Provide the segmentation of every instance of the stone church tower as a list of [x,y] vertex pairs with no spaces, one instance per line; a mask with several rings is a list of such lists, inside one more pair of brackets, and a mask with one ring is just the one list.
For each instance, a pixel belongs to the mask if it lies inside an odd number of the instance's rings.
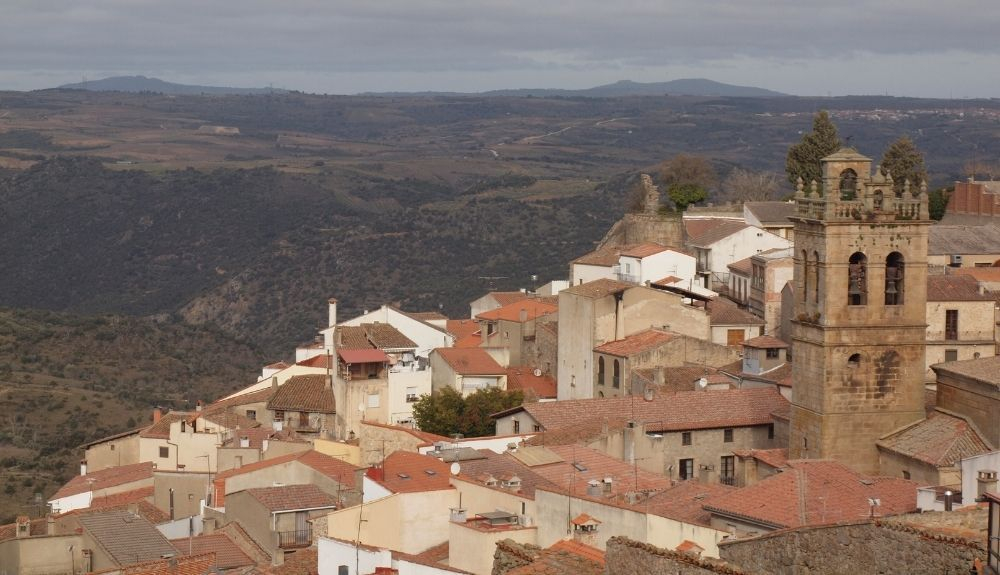
[[795,227],[794,309],[792,319],[794,393],[791,409],[789,458],[832,458],[865,473],[878,473],[876,441],[887,433],[924,417],[925,313],[929,214],[926,188],[911,191],[908,183],[900,198],[893,193],[892,179],[871,170],[871,160],[846,147],[822,160],[822,182],[797,185]]

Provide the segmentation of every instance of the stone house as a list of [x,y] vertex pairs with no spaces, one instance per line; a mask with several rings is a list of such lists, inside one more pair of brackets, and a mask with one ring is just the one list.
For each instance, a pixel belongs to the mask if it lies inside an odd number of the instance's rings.
[[791,241],[794,241],[794,225],[789,218],[794,215],[795,205],[793,201],[758,201],[754,202],[744,202],[743,207],[743,215],[747,224],[761,228],[768,232]]
[[696,278],[696,265],[694,256],[653,242],[639,244],[617,245],[604,246],[590,253],[573,260],[570,267],[570,287],[601,279],[609,279],[631,283],[645,285],[669,276],[686,281]]
[[724,298],[716,298],[708,303],[708,312],[711,328],[709,341],[717,345],[734,346],[740,345],[746,340],[762,335],[764,327],[764,320],[748,312],[738,308],[734,303]]
[[469,395],[480,389],[495,387],[506,389],[506,369],[484,348],[440,348],[433,351],[430,358],[432,377],[432,388],[436,391],[449,387],[465,396]]
[[49,498],[48,503],[54,513],[64,513],[78,509],[89,508],[95,498],[108,496],[153,486],[153,476],[155,465],[149,461],[116,467],[107,468],[92,472],[82,469],[83,473],[72,478]]
[[930,227],[928,237],[928,265],[931,270],[941,274],[945,268],[984,267],[996,266],[1000,259],[1000,220],[986,224],[972,225],[962,222],[957,225],[949,224],[947,215],[943,222]]
[[239,523],[258,545],[273,556],[279,551],[293,550],[310,546],[314,539],[312,520],[325,516],[339,506],[334,497],[312,484],[284,484],[277,486],[250,488],[228,494],[225,515],[225,522],[235,521]]
[[533,297],[532,295],[524,291],[491,291],[470,303],[470,318],[474,318],[483,313],[487,312]]
[[930,381],[934,379],[931,366],[938,363],[996,356],[997,338],[997,294],[983,289],[971,275],[928,275],[927,282],[926,378]]
[[714,289],[728,284],[728,265],[769,249],[783,249],[791,247],[792,243],[788,240],[758,227],[737,221],[729,221],[713,227],[701,234],[688,239],[686,245],[695,255],[697,262],[697,272],[702,279],[704,287]]
[[333,388],[332,376],[322,375],[303,375],[292,378],[276,389],[266,405],[268,418],[280,430],[287,428],[307,437],[319,434],[332,434],[335,425],[336,405]]
[[480,327],[481,348],[502,348],[507,350],[510,364],[515,365],[531,365],[536,363],[538,354],[535,347],[537,324],[555,319],[558,307],[555,301],[549,298],[541,299],[540,298],[527,299],[480,314],[475,318]]
[[750,258],[750,286],[748,300],[748,310],[765,322],[764,333],[780,337],[781,313],[781,291],[787,284],[793,280],[793,252],[791,248],[767,250]]
[[981,433],[984,440],[994,448],[1000,447],[1000,368],[1000,356],[984,358],[933,365],[932,368],[937,376],[937,408],[965,417]]

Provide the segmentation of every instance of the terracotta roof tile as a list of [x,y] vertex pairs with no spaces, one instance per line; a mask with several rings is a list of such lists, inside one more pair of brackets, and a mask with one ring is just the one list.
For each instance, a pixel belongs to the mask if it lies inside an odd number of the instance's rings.
[[643,258],[670,250],[668,247],[654,243],[644,243],[621,249],[621,256],[639,258]]
[[501,291],[488,292],[501,307],[530,297],[532,297],[525,293],[520,291],[509,291],[505,292]]
[[497,363],[483,348],[437,348],[432,352],[439,355],[458,375],[504,375],[506,370]]
[[104,550],[118,565],[128,565],[158,559],[165,554],[176,554],[177,550],[169,542],[150,522],[127,511],[116,510],[83,514],[78,517],[79,524]]
[[360,326],[336,326],[334,334],[334,340],[338,349],[370,349],[373,347],[368,340],[364,327]]
[[476,319],[493,321],[500,320],[515,322],[522,322],[521,313],[524,312],[525,321],[530,321],[542,316],[554,313],[558,310],[558,305],[534,299],[526,299],[486,312],[479,314]]
[[635,284],[604,278],[573,286],[561,291],[560,294],[565,293],[595,299],[622,292],[630,288],[636,287]]
[[94,509],[106,507],[113,507],[141,501],[147,501],[153,497],[155,488],[151,485],[144,487],[119,493],[92,498],[90,508]]
[[135,464],[108,468],[83,475],[76,476],[71,479],[49,498],[50,501],[77,494],[92,491],[96,492],[102,490],[144,480],[152,480],[153,474],[153,464],[148,461]]
[[897,478],[864,476],[837,462],[825,460],[791,460],[784,471],[768,477],[758,483],[719,497],[704,507],[711,512],[755,521],[776,528],[786,528],[830,524],[867,518],[872,513],[869,498],[879,498],[880,504],[876,511],[879,516],[895,515],[915,511],[917,483]]
[[981,291],[977,279],[970,275],[927,275],[927,301],[939,301],[943,302],[954,301],[992,301],[997,299],[997,295],[985,290]]
[[723,298],[716,298],[709,303],[710,325],[765,325],[764,320],[746,311],[739,309],[735,303]]
[[[29,520],[29,532],[31,536],[43,535],[47,534],[47,520],[43,518]],[[15,538],[17,533],[17,522],[3,525],[0,525],[0,542]]]
[[211,553],[182,557],[174,559],[159,559],[131,565],[123,569],[117,568],[96,572],[95,575],[106,573],[113,573],[117,575],[208,575],[214,572],[215,562],[215,557]]
[[443,314],[437,311],[431,311],[427,312],[406,312],[410,317],[427,322],[428,321],[451,321]]
[[172,423],[180,421],[187,421],[195,413],[181,412],[169,412],[162,415],[159,421],[155,422],[145,429],[140,432],[140,437],[147,438],[169,439],[169,434]]
[[667,489],[648,498],[644,503],[648,513],[696,525],[710,525],[711,514],[703,509],[703,505],[725,495],[732,493],[736,488],[717,483],[704,483],[691,480],[681,482]]
[[315,546],[299,550],[293,554],[286,555],[282,566],[264,566],[258,568],[258,572],[264,575],[316,575],[318,572],[318,550]]
[[355,472],[361,468],[352,465],[337,458],[328,456],[313,450],[284,455],[244,465],[241,467],[220,472],[215,476],[216,487],[230,477],[254,472],[263,469],[297,461],[308,466],[334,480],[348,487],[355,487]]
[[601,550],[571,539],[565,539],[559,541],[548,548],[549,550],[573,554],[592,561],[601,565],[605,565],[605,554]]
[[796,214],[796,204],[793,202],[771,201],[761,201],[757,202],[745,202],[743,207],[751,212],[761,224],[772,225],[783,225],[792,226],[793,224],[788,218]]
[[264,369],[271,369],[280,370],[288,368],[290,364],[288,364],[283,361],[277,361],[279,362],[272,363],[265,366]]
[[[720,373],[718,369],[709,366],[691,365],[675,366],[659,368],[644,368],[633,370],[633,375],[639,378],[645,386],[652,386],[657,394],[664,393],[672,393],[680,391],[691,391],[696,390],[695,384],[702,377],[709,377]],[[662,384],[656,384],[656,371],[662,372]],[[743,362],[740,361],[740,368]]]
[[[394,493],[401,493],[433,491],[451,488],[449,479],[451,466],[434,457],[405,451],[395,451],[385,459],[381,471],[381,478],[376,479],[379,483]],[[378,470],[369,470],[369,476],[373,475],[379,476]]]
[[622,357],[628,357],[655,349],[677,338],[679,334],[659,329],[651,328],[634,334],[620,340],[611,341],[594,348],[594,352]]
[[1000,389],[1000,356],[994,356],[992,357],[982,358],[936,364],[932,367],[937,373],[950,373],[967,377],[989,384],[996,386]]
[[271,487],[246,489],[245,492],[262,504],[265,508],[272,512],[335,507],[337,503],[332,496],[323,491],[317,486],[313,484],[301,484]]
[[748,276],[752,273],[752,256],[732,263],[727,266],[731,271],[739,273]]
[[507,368],[507,391],[513,391],[520,390],[541,399],[553,399],[557,397],[557,384],[555,378],[546,374],[535,375],[534,369],[529,366],[514,366]]
[[532,562],[506,571],[506,575],[603,575],[605,568],[604,563],[596,560],[588,554],[584,553],[578,548],[571,548],[559,547],[555,546],[539,551]]
[[324,369],[329,369],[331,366],[332,358],[324,353],[312,357],[298,362],[297,365],[308,367],[312,367]]
[[686,391],[671,393],[655,394],[651,402],[629,397],[571,400],[552,402],[529,403],[518,408],[527,412],[546,430],[553,430],[578,424],[582,421],[592,420],[617,419],[634,412],[634,420],[647,423],[647,431],[653,432],[762,425],[772,422],[771,412],[782,407],[787,407],[788,401],[772,388],[759,388],[713,391]]
[[324,375],[313,374],[292,377],[279,387],[267,404],[269,410],[293,411],[332,414],[336,412],[336,408],[333,390],[327,387],[328,377]]
[[487,449],[477,450],[484,457],[477,459],[466,460],[461,462],[461,472],[458,478],[484,486],[484,480],[491,477],[498,480],[502,477],[518,476],[521,480],[520,486],[516,489],[503,487],[498,485],[493,487],[499,490],[513,493],[529,499],[534,499],[535,489],[540,486],[548,486],[556,490],[556,485],[540,475],[507,453],[499,454]]
[[248,448],[262,449],[264,440],[306,444],[310,441],[301,436],[293,429],[285,427],[280,431],[276,431],[271,427],[258,426],[253,428],[234,430],[231,437],[226,440],[223,445],[229,447],[239,446],[241,438],[247,438],[249,442]]
[[745,229],[751,226],[742,221],[728,220],[720,224],[712,227],[703,233],[695,237],[691,237],[687,243],[691,246],[706,248],[717,242]]
[[939,224],[930,226],[928,233],[928,255],[938,255],[973,254],[977,255],[994,254],[1000,253],[1000,227],[994,224],[982,225],[948,225]]
[[274,387],[269,387],[257,391],[236,396],[214,402],[204,407],[201,413],[206,414],[224,410],[231,407],[261,402],[266,402],[274,393]]
[[670,480],[665,476],[647,471],[593,449],[576,445],[564,445],[560,446],[545,446],[550,450],[561,457],[563,461],[529,468],[534,472],[556,487],[535,486],[542,489],[564,491],[572,479],[574,496],[586,497],[588,482],[595,480],[603,483],[605,478],[612,477],[610,493],[602,493],[601,499],[621,498],[629,491],[634,491],[637,485],[639,491],[656,491],[665,489],[670,486]]
[[381,423],[369,420],[361,421],[361,426],[371,426],[398,431],[398,432],[405,433],[422,440],[426,443],[431,444],[438,441],[446,441],[451,442],[452,438],[431,433],[408,427]]
[[572,260],[572,264],[588,265],[610,267],[618,264],[622,250],[627,249],[631,249],[632,245],[624,246],[605,246]]
[[702,235],[717,227],[729,222],[740,222],[743,218],[739,218],[735,217],[707,217],[697,218],[687,217],[683,218],[683,222],[685,233],[687,238],[694,238]]
[[993,451],[973,427],[965,419],[940,411],[934,411],[929,417],[881,439],[875,443],[879,447],[939,467],[956,465],[961,459]]
[[[220,410],[207,413],[204,412],[196,414],[192,419],[201,419],[205,421],[218,426],[226,430],[231,430],[239,428],[251,428],[260,426],[259,422],[250,419],[240,414],[226,410]],[[203,427],[211,427],[213,426],[203,423]]]
[[368,323],[361,326],[364,330],[367,339],[373,347],[383,350],[391,350],[414,349],[418,346],[409,338],[392,325],[383,323]]
[[787,448],[776,448],[774,449],[754,449],[734,451],[734,454],[743,457],[751,457],[760,461],[773,468],[781,468],[786,466],[788,462],[788,452]]
[[782,340],[772,336],[766,335],[755,337],[743,342],[743,346],[764,349],[781,349],[790,347],[787,343]]
[[455,336],[456,346],[458,341],[474,334],[478,332],[480,328],[479,324],[472,319],[460,319],[456,320],[448,320],[446,327],[447,331]]
[[214,566],[223,569],[229,569],[254,566],[254,561],[247,555],[224,533],[214,533],[190,538],[173,539],[170,543],[178,549],[186,553],[190,550],[192,555],[214,554]]
[[949,268],[948,273],[952,275],[966,275],[974,277],[977,281],[995,283],[1000,281],[1000,267],[965,267],[961,268]]

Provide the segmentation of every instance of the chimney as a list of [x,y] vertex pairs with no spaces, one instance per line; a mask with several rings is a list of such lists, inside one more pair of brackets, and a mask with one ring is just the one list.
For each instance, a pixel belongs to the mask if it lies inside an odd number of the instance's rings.
[[50,536],[56,535],[56,525],[54,515],[50,512],[46,517],[46,534]]
[[332,327],[336,326],[337,322],[337,300],[334,298],[328,298],[328,327]]
[[201,400],[197,400],[196,406],[196,410],[197,412],[201,412],[203,407],[203,401]]
[[654,382],[656,386],[664,386],[664,373],[662,368],[657,368],[654,373]]
[[608,476],[603,479],[604,494],[611,494],[612,490],[613,482],[613,477]]
[[273,389],[277,389],[278,387],[278,380],[277,376],[272,376],[271,381],[271,388]]
[[601,482],[595,479],[588,480],[587,491],[587,496],[597,498],[601,497],[603,491]]
[[338,330],[335,331],[335,337],[336,347],[342,347],[343,343],[343,336],[342,331],[338,329]]
[[519,322],[522,323],[526,322],[528,318],[528,313],[527,309],[522,307],[519,311]]
[[982,497],[987,492],[996,492],[998,485],[998,473],[994,470],[979,470],[977,478],[977,496]]
[[16,519],[16,529],[15,538],[24,538],[30,536],[30,518],[27,516],[18,516]]
[[80,475],[83,476],[87,475],[88,468],[87,461],[85,460],[81,460],[80,463]]
[[153,410],[152,419],[153,417],[153,423],[159,422],[162,416],[162,408],[160,407],[155,407]]

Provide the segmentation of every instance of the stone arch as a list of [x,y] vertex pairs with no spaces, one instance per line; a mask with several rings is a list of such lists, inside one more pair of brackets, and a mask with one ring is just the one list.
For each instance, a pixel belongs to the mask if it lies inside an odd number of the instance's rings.
[[861,252],[855,252],[850,257],[849,262],[848,285],[848,305],[867,305],[867,256]]
[[851,168],[847,168],[840,173],[840,180],[839,184],[840,196],[841,200],[852,200],[856,198],[856,194],[858,177],[857,173]]
[[600,385],[605,385],[606,380],[605,361],[603,356],[599,356],[598,361],[598,381]]
[[802,296],[801,300],[804,304],[808,302],[809,286],[809,277],[811,273],[809,262],[808,250],[803,249],[802,252],[803,271],[802,276]]
[[620,387],[621,377],[621,365],[620,360],[616,358],[613,363],[613,386],[616,388]]
[[886,257],[885,272],[885,305],[890,306],[901,305],[904,303],[905,271],[905,261],[903,255],[898,252],[892,252]]

